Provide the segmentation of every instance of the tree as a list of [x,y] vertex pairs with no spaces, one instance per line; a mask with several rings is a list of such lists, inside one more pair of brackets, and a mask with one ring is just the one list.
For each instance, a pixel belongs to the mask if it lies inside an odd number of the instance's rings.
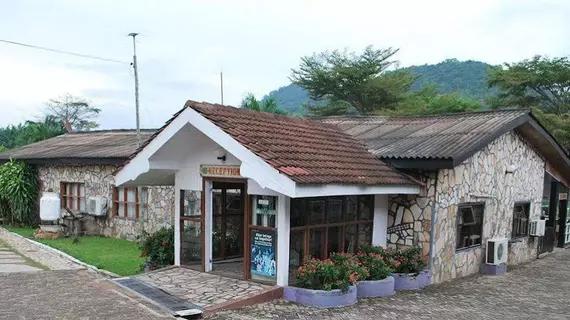
[[4,128],[0,128],[0,149],[2,148],[9,149],[37,142],[60,135],[66,132],[63,122],[59,119],[53,116],[47,116],[41,121],[27,121],[23,124],[19,124],[16,126],[9,126]]
[[286,114],[286,112],[281,109],[278,105],[276,100],[271,96],[264,99],[260,101],[256,99],[256,97],[252,93],[248,93],[245,97],[241,102],[240,107],[254,111],[261,112],[266,112],[278,114]]
[[59,119],[63,120],[67,119],[74,130],[82,131],[83,130],[88,130],[99,127],[99,125],[95,120],[100,112],[100,109],[92,106],[90,102],[84,99],[73,96],[69,94],[66,94],[56,99],[51,99],[46,103],[47,107],[46,113]]
[[426,84],[419,91],[408,94],[405,101],[401,102],[394,110],[381,110],[376,113],[377,115],[396,116],[408,116],[429,115],[444,114],[462,112],[469,112],[482,110],[482,105],[477,102],[461,96],[459,92],[453,93],[448,93],[440,94],[438,87],[434,84]]
[[505,63],[503,67],[494,67],[490,70],[489,81],[489,87],[498,87],[501,91],[497,97],[489,100],[489,103],[492,107],[497,108],[508,106],[529,107],[538,107],[547,113],[560,114],[566,113],[570,111],[570,62],[567,57],[555,58],[550,59],[546,57],[536,56],[531,59],[524,60],[516,63]]
[[566,150],[570,149],[570,113],[559,114],[547,113],[538,108],[532,108],[532,113],[539,121],[556,139]]
[[359,114],[369,114],[382,109],[392,109],[405,99],[405,95],[413,83],[415,78],[409,71],[398,71],[386,72],[390,68],[398,63],[392,58],[399,50],[390,48],[378,50],[369,45],[361,54],[333,51],[328,51],[310,56],[302,57],[299,69],[293,69],[290,79],[293,83],[305,89],[312,100],[323,100],[327,101],[321,106],[308,106],[308,111],[314,115],[344,114],[352,108]]

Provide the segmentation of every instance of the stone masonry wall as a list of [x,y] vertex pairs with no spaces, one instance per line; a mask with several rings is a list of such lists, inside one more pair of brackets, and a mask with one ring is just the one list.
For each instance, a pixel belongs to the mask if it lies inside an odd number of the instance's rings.
[[[440,170],[438,175],[435,231],[435,252],[432,269],[433,275],[433,282],[437,283],[479,272],[480,265],[483,261],[487,239],[502,237],[511,238],[511,234],[514,203],[518,201],[530,201],[530,220],[540,218],[541,202],[543,193],[544,161],[538,153],[516,133],[511,131],[498,138],[453,169]],[[484,203],[482,247],[456,251],[456,220],[459,203]],[[516,264],[536,258],[537,241],[527,236],[521,242],[509,244],[508,264]],[[506,173],[506,168],[512,164],[518,169],[513,173]]]
[[109,204],[107,217],[103,218],[88,217],[85,221],[85,226],[89,234],[96,234],[133,240],[144,231],[152,233],[164,226],[174,226],[174,188],[170,186],[162,186],[142,187],[140,193],[142,197],[142,205],[140,209],[140,216],[137,220],[113,217],[111,208],[112,194],[112,187],[114,183],[114,172],[119,167],[111,165],[45,165],[39,167],[40,178],[43,182],[43,192],[51,188],[55,192],[60,193],[60,182],[76,182],[85,184],[85,195],[86,199],[93,196],[101,196],[106,198]]
[[424,195],[394,195],[389,197],[388,234],[387,241],[389,247],[401,249],[413,246],[420,246],[426,259],[429,257],[432,210],[435,200],[435,172],[429,172],[423,173],[415,172],[407,172],[426,184],[426,188],[423,191]]

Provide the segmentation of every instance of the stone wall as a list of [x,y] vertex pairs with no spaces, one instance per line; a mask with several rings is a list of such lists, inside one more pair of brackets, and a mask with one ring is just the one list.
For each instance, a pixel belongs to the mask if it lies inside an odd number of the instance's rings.
[[144,231],[152,233],[164,226],[174,226],[174,188],[170,186],[141,187],[140,192],[142,200],[142,205],[140,209],[140,216],[137,220],[113,217],[111,208],[112,194],[112,187],[114,183],[114,173],[119,167],[111,165],[45,165],[39,167],[40,178],[42,182],[43,191],[50,189],[60,194],[60,182],[76,182],[85,184],[85,197],[100,196],[105,197],[109,203],[107,216],[102,218],[89,217],[85,219],[85,228],[89,234],[96,234],[133,240]]
[[[434,235],[435,240],[434,257],[432,269],[434,282],[436,283],[478,272],[484,257],[486,240],[501,237],[511,238],[511,234],[514,203],[518,201],[530,201],[530,220],[540,218],[541,202],[543,193],[544,161],[536,151],[515,132],[508,132],[495,140],[453,169],[440,170],[438,175],[436,213]],[[456,251],[456,217],[459,203],[484,203],[482,247]],[[527,237],[520,242],[509,245],[509,264],[516,264],[536,258],[537,243],[534,239]],[[518,169],[513,173],[506,173],[506,168],[512,164]]]
[[426,186],[421,195],[394,195],[389,197],[388,233],[387,242],[389,247],[401,249],[413,246],[419,246],[422,248],[424,257],[429,258],[431,221],[435,195],[435,172],[407,172],[426,184]]

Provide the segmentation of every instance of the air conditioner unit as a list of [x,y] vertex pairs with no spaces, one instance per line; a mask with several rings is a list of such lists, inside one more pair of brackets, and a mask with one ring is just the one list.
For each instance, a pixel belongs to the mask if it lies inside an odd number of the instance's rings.
[[534,220],[530,222],[529,230],[529,234],[532,236],[544,236],[545,232],[546,220]]
[[507,262],[508,256],[508,238],[498,238],[496,239],[491,239],[487,241],[487,246],[486,248],[487,252],[486,263],[492,265],[499,265]]
[[88,213],[92,215],[98,216],[102,216],[106,214],[106,199],[103,197],[91,197],[89,198],[88,207]]

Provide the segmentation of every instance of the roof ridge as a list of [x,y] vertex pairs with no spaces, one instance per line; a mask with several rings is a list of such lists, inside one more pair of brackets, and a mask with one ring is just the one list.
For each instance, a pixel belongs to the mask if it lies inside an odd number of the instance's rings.
[[[136,133],[136,129],[103,129],[101,130],[78,131],[74,131],[66,133],[67,134],[81,134],[102,133]],[[156,131],[159,129],[147,128],[141,128],[140,131],[143,132],[151,132],[151,133]]]

